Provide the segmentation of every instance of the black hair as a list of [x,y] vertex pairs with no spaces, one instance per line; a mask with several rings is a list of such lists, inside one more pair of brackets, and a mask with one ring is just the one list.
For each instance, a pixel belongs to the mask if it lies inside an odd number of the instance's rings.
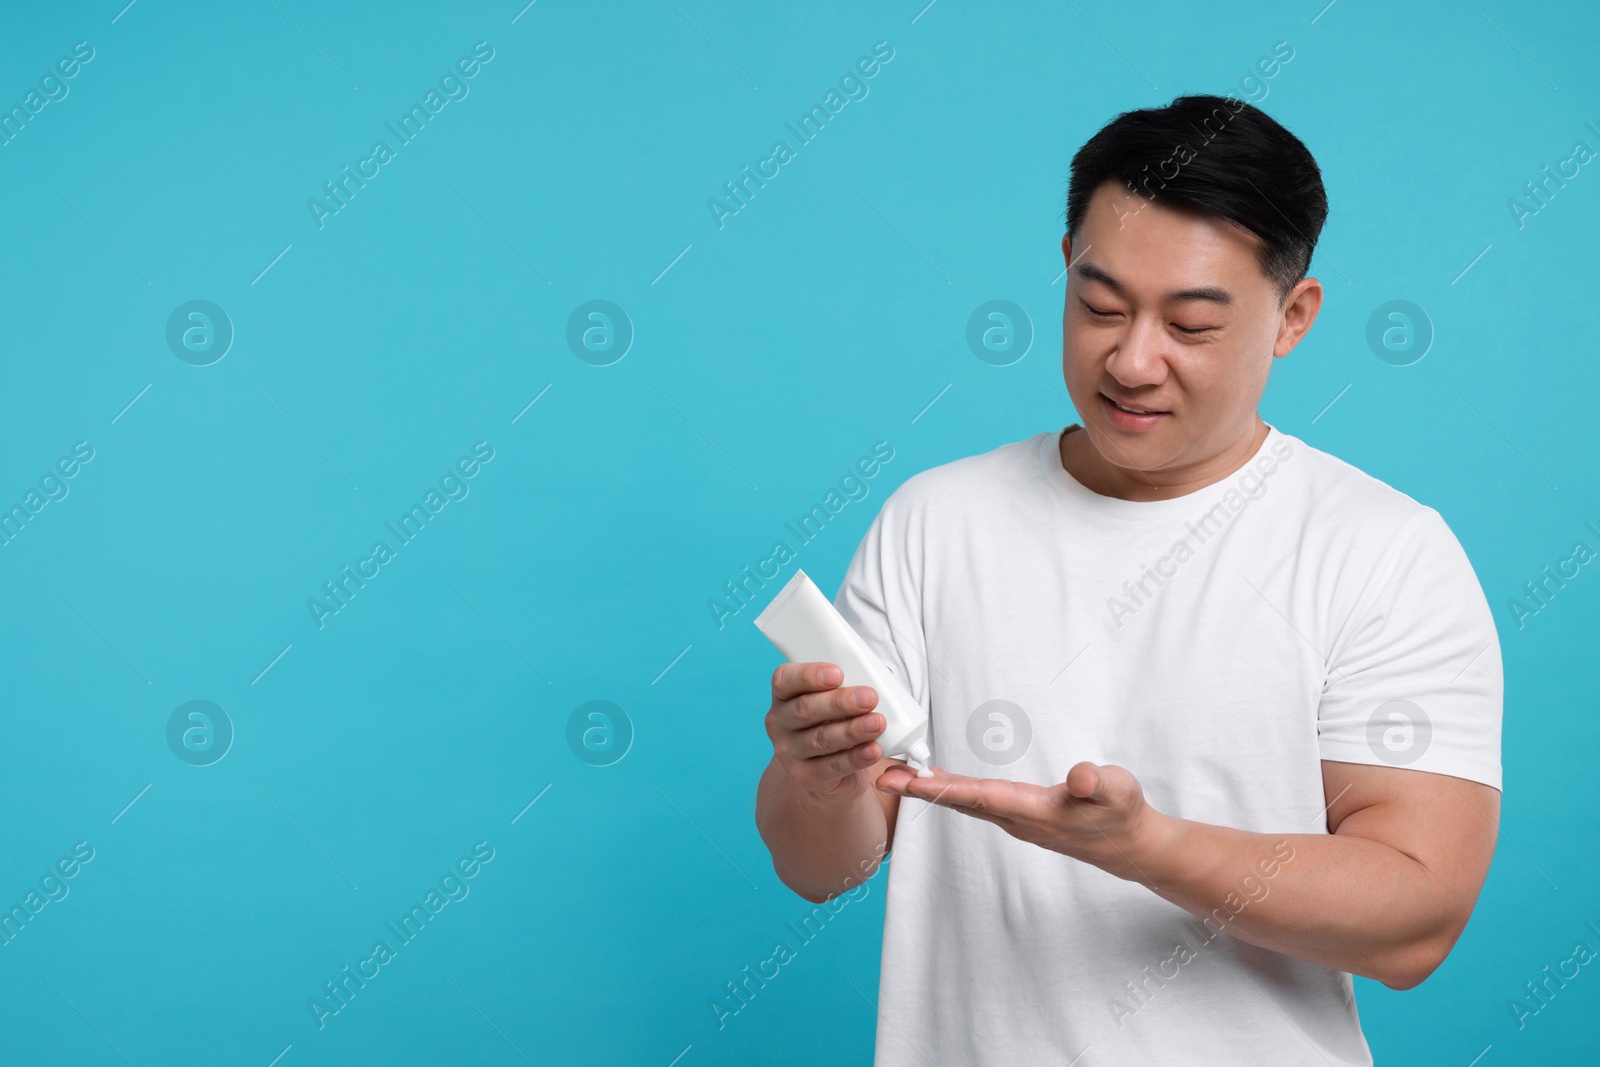
[[1149,200],[1222,218],[1244,228],[1259,238],[1258,261],[1264,274],[1277,285],[1280,306],[1290,289],[1305,276],[1329,208],[1319,168],[1306,146],[1283,126],[1250,103],[1231,96],[1186,95],[1165,106],[1122,112],[1093,135],[1073,156],[1065,211],[1068,236],[1078,233],[1093,193],[1107,180],[1121,180],[1129,190]]

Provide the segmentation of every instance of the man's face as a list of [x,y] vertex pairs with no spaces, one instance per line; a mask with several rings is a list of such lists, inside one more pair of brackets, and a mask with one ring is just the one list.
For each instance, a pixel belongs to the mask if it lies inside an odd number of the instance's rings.
[[[1320,304],[1321,287],[1313,278],[1300,281],[1280,308],[1275,285],[1258,266],[1256,236],[1221,219],[1169,207],[1134,194],[1119,182],[1107,181],[1094,192],[1075,244],[1062,240],[1070,262],[1063,319],[1065,384],[1091,441],[1104,461],[1124,469],[1181,474],[1241,448],[1257,432],[1256,410],[1273,358],[1287,354],[1308,330]],[[1139,415],[1119,410],[1114,402],[1155,414]]]

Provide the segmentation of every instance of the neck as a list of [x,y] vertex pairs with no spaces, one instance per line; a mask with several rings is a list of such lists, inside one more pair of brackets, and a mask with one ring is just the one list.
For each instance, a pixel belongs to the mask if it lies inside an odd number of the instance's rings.
[[1157,501],[1187,495],[1228,476],[1243,467],[1256,454],[1269,432],[1269,426],[1254,413],[1251,422],[1232,436],[1222,449],[1212,454],[1189,461],[1182,460],[1154,468],[1145,469],[1134,466],[1129,456],[1119,448],[1114,440],[1097,440],[1082,426],[1074,424],[1061,434],[1058,446],[1063,468],[1088,489],[1101,495],[1133,501]]

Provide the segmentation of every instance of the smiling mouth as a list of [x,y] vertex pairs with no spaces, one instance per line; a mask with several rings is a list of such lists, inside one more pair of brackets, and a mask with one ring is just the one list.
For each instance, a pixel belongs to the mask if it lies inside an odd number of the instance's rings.
[[1102,398],[1109,404],[1119,410],[1130,414],[1144,416],[1151,416],[1169,414],[1169,412],[1157,410],[1139,408],[1123,404],[1102,393]]

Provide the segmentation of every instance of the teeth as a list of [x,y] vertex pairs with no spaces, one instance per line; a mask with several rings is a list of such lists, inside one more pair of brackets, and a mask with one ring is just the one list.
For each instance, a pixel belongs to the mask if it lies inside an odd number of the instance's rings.
[[1120,409],[1130,413],[1141,414],[1151,414],[1155,412],[1131,408],[1112,400],[1112,403]]

